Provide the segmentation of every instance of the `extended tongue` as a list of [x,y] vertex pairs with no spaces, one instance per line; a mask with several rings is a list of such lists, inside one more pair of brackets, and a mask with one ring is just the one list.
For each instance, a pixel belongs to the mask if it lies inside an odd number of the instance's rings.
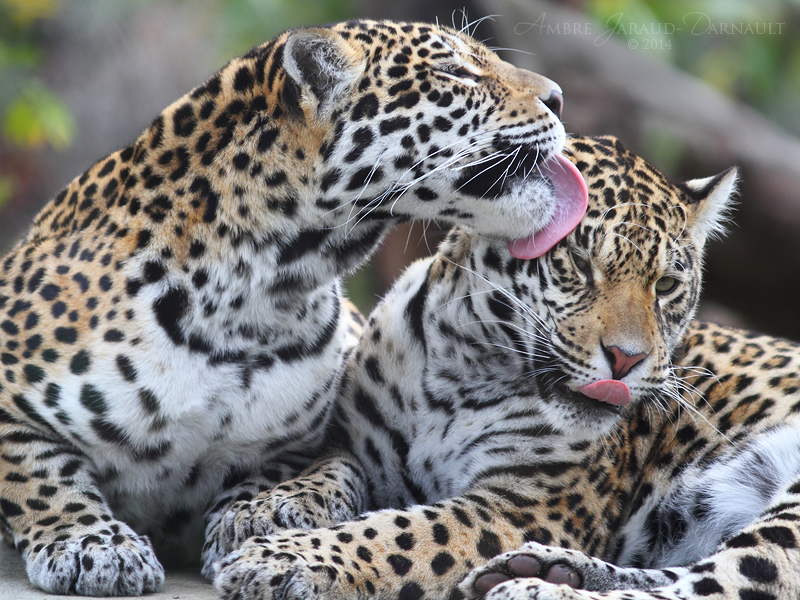
[[588,194],[585,181],[575,166],[560,154],[555,154],[541,166],[541,171],[551,182],[556,205],[554,215],[544,228],[529,237],[508,241],[508,249],[513,256],[522,259],[531,259],[543,255],[574,229],[578,225],[586,210],[588,203]]
[[603,402],[618,406],[623,406],[629,404],[631,400],[631,396],[628,386],[624,383],[618,380],[602,380],[580,387],[579,390],[582,394],[590,398]]

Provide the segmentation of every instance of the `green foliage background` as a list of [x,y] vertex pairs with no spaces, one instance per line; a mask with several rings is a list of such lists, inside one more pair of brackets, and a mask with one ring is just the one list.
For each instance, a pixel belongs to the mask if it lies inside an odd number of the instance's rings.
[[[0,0],[0,130],[3,142],[10,145],[31,148],[49,145],[55,148],[67,147],[74,132],[74,123],[69,112],[61,100],[47,89],[36,77],[35,73],[42,60],[41,41],[37,33],[37,24],[43,19],[52,18],[58,10],[58,0]],[[0,173],[0,209],[10,197],[14,189],[13,175]]]
[[[796,33],[800,24],[800,0],[636,0],[586,0],[586,14],[611,28],[617,23],[660,24],[674,26],[674,33],[666,35],[657,31],[670,31],[668,27],[644,27],[645,32],[632,32],[619,27],[615,30],[621,38],[638,39],[641,48],[645,39],[671,41],[670,48],[653,54],[672,62],[677,66],[700,78],[727,95],[751,105],[795,134],[800,136],[800,112],[797,99],[800,95],[800,37]],[[725,34],[722,24],[730,31],[736,25],[750,26],[751,34]]]

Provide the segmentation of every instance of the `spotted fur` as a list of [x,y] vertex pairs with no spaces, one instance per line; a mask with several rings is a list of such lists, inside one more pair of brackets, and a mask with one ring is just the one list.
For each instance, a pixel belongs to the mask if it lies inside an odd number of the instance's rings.
[[[739,405],[760,404],[755,410],[745,411],[746,420],[759,425],[754,433],[743,426],[729,440],[718,430],[717,448],[709,448],[704,436],[691,440],[703,449],[683,464],[672,465],[673,480],[656,486],[648,478],[636,482],[645,489],[654,488],[649,494],[639,492],[634,496],[638,505],[616,537],[609,563],[581,552],[529,542],[520,549],[497,557],[472,573],[460,586],[468,597],[498,600],[556,599],[571,600],[624,600],[757,598],[767,600],[796,597],[800,588],[800,572],[797,523],[800,493],[800,403],[790,391],[791,402],[774,416],[763,414],[771,398],[723,397],[723,401],[737,400]],[[795,387],[800,346],[729,330],[698,326],[694,332],[698,339],[734,344],[733,358],[741,358],[745,346],[774,350],[760,366],[770,373],[763,380],[787,377],[794,380],[788,388]],[[579,590],[547,584],[531,575],[552,581],[555,569],[570,573]],[[775,356],[787,357],[793,355],[790,372],[773,370]],[[493,577],[498,585],[484,595],[480,580]],[[687,418],[677,432],[684,435],[694,426]],[[517,564],[527,565],[528,571],[524,577],[513,569]],[[665,460],[669,453],[658,448],[655,460]],[[737,376],[733,369],[723,370],[725,380]],[[707,418],[711,411],[700,411]]]
[[[753,428],[763,431],[785,418],[789,408],[748,396],[749,377],[730,389],[723,375],[738,366],[743,334],[690,322],[699,297],[704,244],[723,224],[736,172],[675,186],[612,138],[569,140],[567,153],[583,173],[590,191],[589,210],[579,227],[546,256],[532,261],[516,260],[495,240],[455,229],[433,258],[414,264],[370,317],[359,346],[345,364],[331,441],[340,448],[301,479],[278,486],[278,503],[245,502],[239,509],[270,537],[254,537],[220,563],[216,586],[225,598],[369,598],[392,599],[462,597],[456,586],[472,569],[529,541],[583,550],[600,557],[617,558],[625,544],[620,533],[694,459],[723,457],[729,437]],[[576,390],[584,384],[618,377],[629,387],[633,402],[622,408],[587,398]],[[318,516],[332,492],[324,483],[345,474],[348,487],[338,489],[350,502],[351,521],[335,524],[341,513]],[[791,344],[754,338],[751,347],[774,359]],[[707,355],[723,334],[732,342],[723,361]],[[308,531],[285,528],[313,523],[324,527]],[[367,490],[367,502],[346,491]]]
[[206,510],[211,538],[227,504],[252,492],[294,475],[319,451],[330,404],[330,391],[355,321],[341,299],[338,279],[363,261],[393,224],[412,218],[467,224],[487,234],[516,237],[542,226],[555,210],[552,190],[533,168],[561,148],[564,139],[558,86],[542,77],[513,67],[461,32],[424,24],[355,21],[327,27],[292,30],[240,57],[161,113],[133,144],[100,160],[49,202],[0,266],[0,518],[24,558],[31,582],[47,591],[95,595],[138,594],[160,589],[164,574],[146,534],[162,557],[188,564],[199,560]]

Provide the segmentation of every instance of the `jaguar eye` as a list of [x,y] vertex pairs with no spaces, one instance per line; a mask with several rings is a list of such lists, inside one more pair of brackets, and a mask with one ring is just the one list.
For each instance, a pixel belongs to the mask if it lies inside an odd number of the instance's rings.
[[443,65],[435,69],[435,70],[447,76],[465,80],[478,81],[481,77],[463,66],[453,65]]
[[480,76],[464,67],[456,67],[452,72],[454,76],[464,79],[470,79],[476,81],[480,79]]
[[575,253],[571,254],[573,262],[576,268],[585,274],[591,274],[591,265],[587,260],[580,256]]
[[667,276],[663,277],[656,281],[655,286],[656,293],[660,295],[666,295],[672,292],[677,287],[679,282],[677,278]]

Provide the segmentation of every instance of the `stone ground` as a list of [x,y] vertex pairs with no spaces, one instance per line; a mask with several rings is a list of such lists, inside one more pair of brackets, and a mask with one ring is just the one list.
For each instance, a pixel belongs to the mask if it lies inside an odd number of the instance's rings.
[[[31,586],[28,582],[23,561],[16,551],[8,546],[0,540],[0,600],[42,600],[75,599],[75,596],[59,596],[48,594]],[[146,600],[213,600],[218,597],[212,586],[197,572],[182,572],[168,571],[166,577],[166,585],[162,592],[145,596]]]

